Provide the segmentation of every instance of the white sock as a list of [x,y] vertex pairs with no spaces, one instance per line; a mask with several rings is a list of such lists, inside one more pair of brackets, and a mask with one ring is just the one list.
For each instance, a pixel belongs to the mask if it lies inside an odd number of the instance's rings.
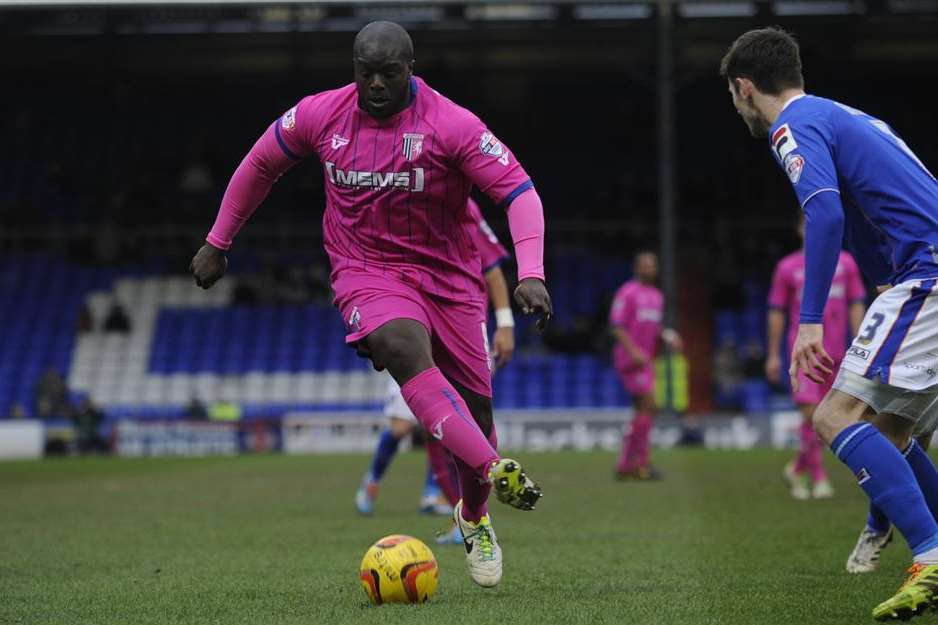
[[913,557],[913,561],[920,564],[931,565],[938,564],[938,546],[937,546]]

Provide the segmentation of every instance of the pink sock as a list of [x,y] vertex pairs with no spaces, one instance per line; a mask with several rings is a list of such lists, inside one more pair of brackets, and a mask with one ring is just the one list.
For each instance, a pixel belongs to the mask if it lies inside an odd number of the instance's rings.
[[811,467],[810,449],[812,444],[812,439],[816,439],[816,435],[814,432],[813,427],[810,421],[802,421],[799,427],[799,449],[794,468],[794,474],[800,475],[810,471]]
[[454,457],[469,467],[480,477],[487,478],[487,470],[489,465],[499,457],[471,415],[467,405],[458,393],[437,368],[433,367],[422,372],[403,385],[401,389],[403,397],[411,410],[429,435],[437,439]]
[[459,486],[456,473],[456,468],[452,458],[445,448],[431,435],[426,442],[429,464],[437,483],[450,505],[455,506],[459,499]]
[[653,422],[652,416],[648,414],[643,414],[638,416],[642,420],[640,434],[638,438],[636,450],[637,464],[639,467],[648,466],[650,463],[650,438]]
[[810,473],[812,481],[817,482],[827,480],[827,475],[823,463],[823,447],[820,439],[814,430],[812,425],[808,423],[808,433],[804,434],[804,440],[807,445],[805,452],[806,456],[806,468]]
[[[483,478],[463,463],[457,461],[457,465],[463,503],[462,510],[462,518],[474,523],[487,514],[487,501],[492,488],[486,474]],[[493,449],[497,449],[497,437],[494,422],[488,441]]]
[[617,467],[620,472],[632,471],[643,465],[642,460],[643,455],[646,464],[648,459],[648,441],[652,421],[650,415],[638,412],[632,420],[629,434],[623,439],[623,453]]

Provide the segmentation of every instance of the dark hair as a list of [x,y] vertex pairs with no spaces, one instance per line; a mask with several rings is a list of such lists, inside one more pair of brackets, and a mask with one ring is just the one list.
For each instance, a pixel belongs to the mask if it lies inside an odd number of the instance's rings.
[[803,88],[804,84],[799,46],[791,35],[780,28],[774,27],[747,31],[736,40],[721,61],[720,75],[726,79],[746,78],[752,81],[759,91],[768,95],[778,95],[787,88]]

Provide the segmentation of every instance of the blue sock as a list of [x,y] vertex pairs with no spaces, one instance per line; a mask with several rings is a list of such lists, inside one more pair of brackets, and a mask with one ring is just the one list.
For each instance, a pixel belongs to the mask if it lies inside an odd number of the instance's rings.
[[[934,518],[938,519],[938,471],[925,451],[913,438],[908,447],[902,452],[911,467],[928,506]],[[884,534],[888,531],[891,524],[885,514],[874,505],[870,505],[867,526],[878,534]]]
[[424,497],[437,497],[440,493],[440,489],[439,487],[430,463],[428,462],[425,484],[423,494]]
[[380,436],[374,455],[371,467],[371,477],[372,481],[376,482],[380,481],[397,451],[399,442],[393,435],[390,429],[385,429]]
[[870,423],[856,423],[845,428],[832,442],[831,447],[837,457],[849,467],[875,506],[884,512],[906,539],[914,555],[918,555],[938,546],[938,525],[927,506],[924,497],[911,468],[897,449]]
[[938,470],[926,452],[913,438],[908,447],[902,452],[913,472],[924,497],[926,503],[934,518],[938,519]]
[[887,533],[891,527],[891,523],[887,516],[875,505],[871,503],[870,505],[867,523],[867,527],[877,533],[883,535]]

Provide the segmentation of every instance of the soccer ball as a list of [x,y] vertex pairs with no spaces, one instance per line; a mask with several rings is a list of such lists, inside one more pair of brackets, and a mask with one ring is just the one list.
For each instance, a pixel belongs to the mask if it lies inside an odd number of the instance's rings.
[[381,539],[369,548],[362,560],[360,568],[360,581],[371,603],[378,605],[385,603],[421,603],[427,601],[435,592],[438,581],[438,568],[434,555],[427,545],[415,538],[405,535],[391,535]]

